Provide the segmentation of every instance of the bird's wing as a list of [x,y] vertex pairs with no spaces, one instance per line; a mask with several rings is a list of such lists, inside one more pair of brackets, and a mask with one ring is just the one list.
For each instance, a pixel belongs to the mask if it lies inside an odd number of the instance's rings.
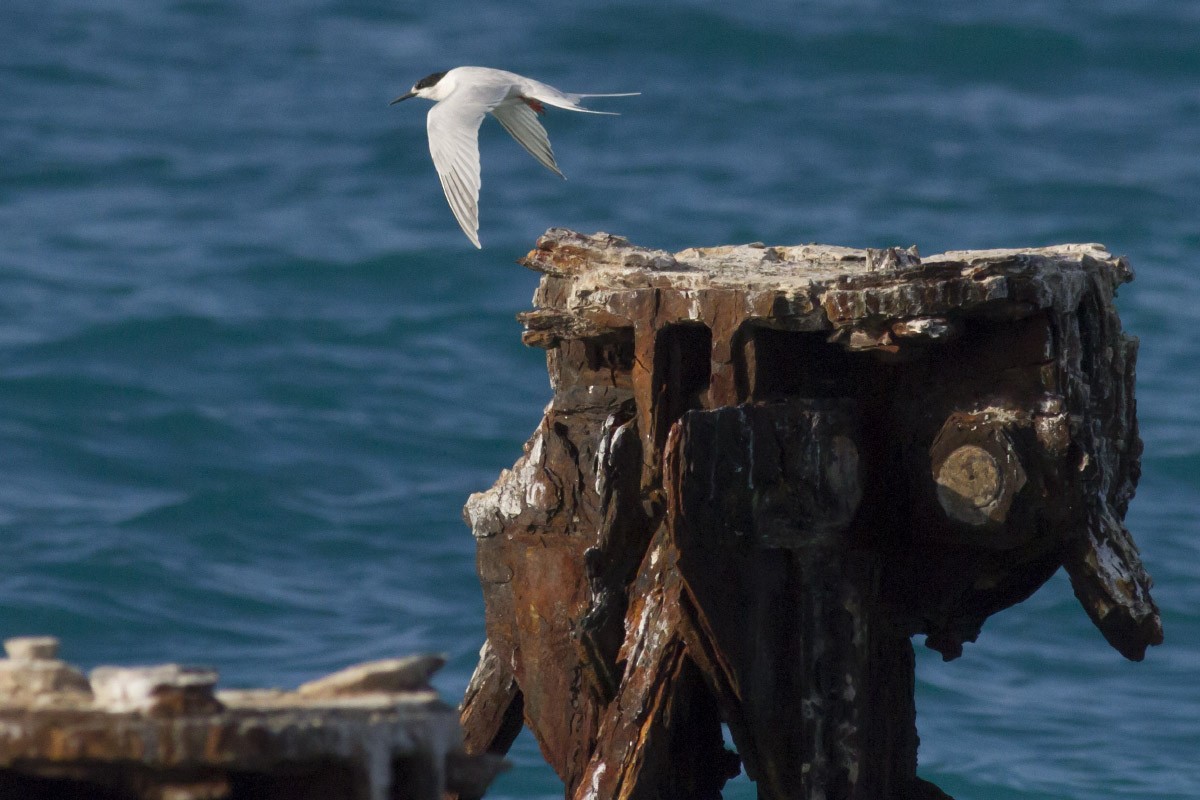
[[541,164],[561,177],[565,177],[556,164],[547,133],[539,121],[535,112],[524,101],[504,102],[492,109],[492,113],[515,140],[519,143]]
[[427,130],[431,155],[448,202],[462,230],[477,248],[481,247],[478,235],[478,199],[481,182],[478,143],[478,131],[485,114],[504,99],[504,91],[485,87],[481,90],[460,90],[434,105],[427,115]]

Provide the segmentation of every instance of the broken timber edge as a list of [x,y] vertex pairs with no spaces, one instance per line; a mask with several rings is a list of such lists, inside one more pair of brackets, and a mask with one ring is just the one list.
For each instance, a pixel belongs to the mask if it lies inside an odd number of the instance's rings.
[[1122,522],[1140,473],[1134,378],[1137,340],[1123,333],[1113,302],[1117,286],[1133,278],[1128,264],[1093,243],[1022,250],[963,251],[922,258],[912,249],[864,250],[814,245],[714,247],[671,253],[638,247],[619,237],[551,229],[521,263],[544,274],[531,311],[521,315],[527,344],[545,348],[554,398],[516,465],[463,510],[477,541],[489,636],[461,711],[469,752],[505,752],[524,719],[573,798],[716,797],[738,762],[721,744],[719,721],[727,721],[743,764],[763,797],[939,797],[938,789],[917,779],[911,636],[919,633],[949,660],[976,638],[986,617],[1029,596],[1062,565],[1088,615],[1114,648],[1135,661],[1163,637],[1137,548]]

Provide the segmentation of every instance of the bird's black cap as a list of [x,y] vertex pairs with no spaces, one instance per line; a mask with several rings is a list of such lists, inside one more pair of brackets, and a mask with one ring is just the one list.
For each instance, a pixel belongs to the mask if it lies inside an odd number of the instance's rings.
[[447,71],[441,71],[429,75],[419,80],[414,86],[412,90],[392,100],[388,105],[393,105],[416,96],[418,90],[430,87],[436,85],[447,73]]
[[433,73],[421,79],[415,84],[414,89],[421,89],[430,87],[438,83],[442,77],[446,75],[448,71],[442,71],[440,72]]

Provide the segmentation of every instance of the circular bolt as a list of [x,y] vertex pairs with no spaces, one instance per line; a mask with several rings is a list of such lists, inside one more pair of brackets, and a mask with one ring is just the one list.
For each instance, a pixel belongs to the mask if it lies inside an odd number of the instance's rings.
[[1025,484],[1027,477],[1008,433],[997,427],[982,425],[961,425],[953,418],[944,428],[931,453],[931,470],[938,502],[948,519],[974,527],[996,528],[1005,525],[1016,496]]
[[953,516],[964,521],[971,521],[970,517],[983,511],[997,500],[1002,490],[1001,471],[995,459],[987,450],[975,445],[965,445],[954,450],[942,463],[935,478],[938,485],[938,495],[943,508]]

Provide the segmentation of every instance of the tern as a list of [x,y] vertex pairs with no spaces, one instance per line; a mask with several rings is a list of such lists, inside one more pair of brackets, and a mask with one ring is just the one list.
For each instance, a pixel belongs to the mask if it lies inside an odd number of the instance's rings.
[[549,106],[582,113],[615,114],[581,107],[580,100],[589,97],[634,96],[641,93],[596,94],[566,93],[546,84],[511,72],[490,68],[465,66],[431,74],[416,82],[408,92],[392,100],[390,105],[415,97],[436,101],[427,116],[427,131],[431,155],[449,205],[463,231],[476,248],[481,248],[478,232],[478,197],[481,184],[478,132],[485,115],[490,112],[513,137],[541,164],[559,176],[565,178],[557,164],[546,132],[537,117]]

